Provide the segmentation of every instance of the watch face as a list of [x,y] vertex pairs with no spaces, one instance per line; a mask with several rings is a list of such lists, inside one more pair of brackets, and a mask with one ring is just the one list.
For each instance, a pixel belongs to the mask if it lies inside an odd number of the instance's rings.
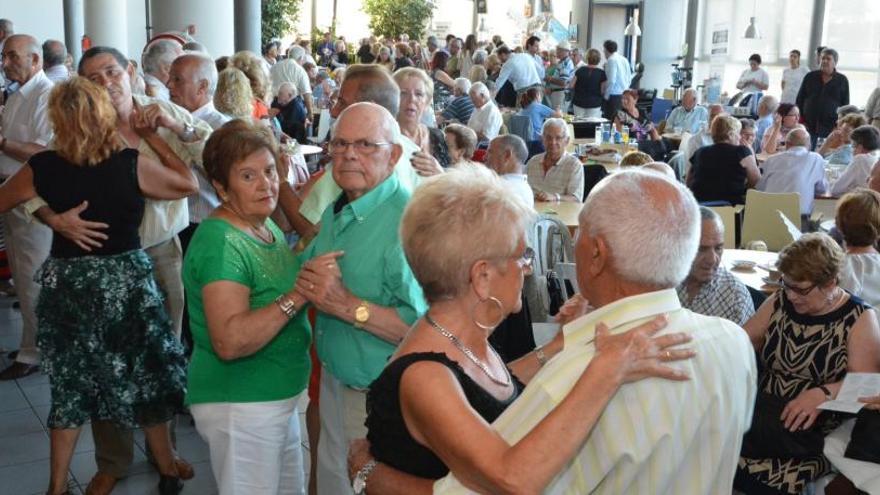
[[362,494],[365,489],[365,482],[360,472],[358,472],[352,483],[352,488],[355,494]]
[[368,308],[364,305],[357,307],[355,313],[355,318],[357,322],[362,323],[366,322],[369,318],[370,314]]

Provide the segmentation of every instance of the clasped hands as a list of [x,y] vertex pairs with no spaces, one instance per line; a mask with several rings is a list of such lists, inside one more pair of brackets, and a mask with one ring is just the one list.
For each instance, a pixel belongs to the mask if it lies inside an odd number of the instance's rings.
[[344,251],[332,251],[313,258],[306,262],[301,268],[295,284],[295,291],[304,297],[320,311],[347,321],[353,316],[353,308],[360,302],[343,284],[341,272],[337,259],[344,255]]

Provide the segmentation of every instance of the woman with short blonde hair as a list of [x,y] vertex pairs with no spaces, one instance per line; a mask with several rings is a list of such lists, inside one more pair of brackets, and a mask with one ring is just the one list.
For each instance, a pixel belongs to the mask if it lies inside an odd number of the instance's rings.
[[422,175],[433,175],[440,172],[450,164],[447,145],[441,130],[435,127],[430,128],[421,122],[426,111],[430,111],[434,85],[431,79],[423,70],[413,67],[404,67],[394,72],[393,78],[400,90],[400,105],[397,115],[397,120],[402,133],[419,147],[420,151],[413,154],[411,161],[414,168]]
[[686,183],[693,192],[698,202],[723,201],[733,204],[744,204],[746,189],[754,187],[761,175],[753,151],[747,146],[740,144],[740,132],[742,125],[738,119],[726,114],[715,116],[711,124],[710,131],[714,144],[700,148],[693,154],[691,167],[687,172]]
[[233,118],[251,119],[253,115],[254,107],[254,99],[250,84],[245,74],[236,67],[228,67],[219,73],[217,85],[213,99],[216,109],[220,112]]
[[880,193],[866,188],[860,188],[843,196],[838,203],[835,221],[836,226],[844,238],[846,254],[840,276],[840,286],[874,306],[880,305],[880,254],[875,247],[880,237]]

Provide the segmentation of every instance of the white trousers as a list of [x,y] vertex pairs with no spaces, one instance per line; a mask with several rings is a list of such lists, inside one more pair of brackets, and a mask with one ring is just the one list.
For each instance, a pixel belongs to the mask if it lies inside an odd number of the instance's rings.
[[601,107],[589,108],[585,108],[572,104],[573,112],[576,117],[582,117],[597,118],[602,117],[602,112]]
[[284,400],[250,403],[208,403],[192,405],[190,409],[200,436],[208,443],[212,469],[220,495],[303,495],[305,491],[305,479],[303,463],[299,418],[295,407],[298,397]]
[[40,358],[36,343],[37,322],[34,310],[41,286],[33,280],[35,273],[49,255],[52,241],[52,231],[46,226],[29,217],[21,208],[16,208],[0,216],[4,224],[4,230],[7,255],[22,315],[22,334],[19,351],[16,361],[27,364],[39,364]]
[[351,495],[353,492],[348,478],[347,463],[349,444],[352,440],[366,437],[367,430],[364,424],[366,417],[366,392],[353,390],[340,382],[324,367],[321,374],[320,395],[320,438],[318,443],[317,478],[318,495]]

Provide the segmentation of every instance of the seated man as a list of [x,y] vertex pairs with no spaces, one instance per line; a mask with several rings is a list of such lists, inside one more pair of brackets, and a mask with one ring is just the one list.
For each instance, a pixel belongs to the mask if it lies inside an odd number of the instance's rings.
[[503,124],[502,116],[498,108],[492,100],[488,88],[482,82],[477,82],[472,85],[469,94],[475,108],[466,125],[476,132],[480,144],[485,145],[497,136]]
[[666,121],[665,132],[672,132],[677,128],[681,128],[684,132],[688,132],[694,134],[698,132],[703,124],[708,124],[709,114],[706,107],[696,105],[696,90],[693,88],[687,88],[682,95],[681,105],[673,109]]
[[528,152],[526,144],[519,136],[509,134],[496,137],[490,143],[486,155],[486,166],[493,170],[503,179],[509,183],[509,189],[511,193],[519,197],[530,206],[534,206],[534,199],[532,191],[528,183],[528,179],[524,172],[525,162],[528,156]]
[[850,138],[853,148],[853,157],[851,162],[836,181],[830,186],[830,192],[832,196],[838,197],[854,189],[865,185],[873,165],[880,157],[880,133],[875,126],[863,125],[852,131]]
[[820,154],[809,151],[810,139],[809,134],[802,128],[797,128],[789,132],[786,138],[786,151],[771,156],[763,163],[763,173],[756,186],[757,190],[774,193],[784,193],[797,192],[800,196],[800,212],[803,219],[808,219],[812,212],[814,201],[814,196],[825,192],[827,187],[824,170],[825,163]]
[[569,143],[568,126],[562,118],[551,118],[546,120],[543,126],[541,136],[546,151],[531,158],[527,164],[528,181],[534,193],[535,201],[572,201],[579,202],[583,200],[584,182],[584,166],[577,157],[564,151]]
[[271,105],[269,115],[277,118],[281,127],[282,132],[301,143],[306,143],[306,122],[308,118],[307,110],[303,99],[297,92],[293,84],[289,82],[283,82],[280,86],[276,96]]
[[761,145],[765,132],[772,126],[775,113],[779,105],[778,99],[771,95],[764,95],[759,101],[757,109],[758,117],[756,124],[756,134],[754,148],[755,153],[761,153]]
[[437,118],[438,124],[448,122],[464,124],[468,122],[474,111],[474,105],[469,95],[471,87],[471,81],[463,77],[455,78],[453,89],[453,97],[449,102],[442,112],[438,113]]
[[724,226],[719,216],[709,207],[700,206],[701,234],[699,247],[687,278],[677,288],[678,295],[683,307],[700,314],[724,318],[742,326],[754,313],[755,309],[751,297],[745,285],[728,272],[721,262],[724,245]]
[[708,146],[714,144],[709,129],[713,119],[724,112],[724,107],[718,104],[709,105],[708,112],[709,112],[708,123],[705,127],[701,124],[699,131],[693,135],[686,141],[682,141],[679,148],[679,153],[672,157],[669,164],[677,171],[681,177],[685,177],[692,166],[691,159],[696,150],[704,146]]

